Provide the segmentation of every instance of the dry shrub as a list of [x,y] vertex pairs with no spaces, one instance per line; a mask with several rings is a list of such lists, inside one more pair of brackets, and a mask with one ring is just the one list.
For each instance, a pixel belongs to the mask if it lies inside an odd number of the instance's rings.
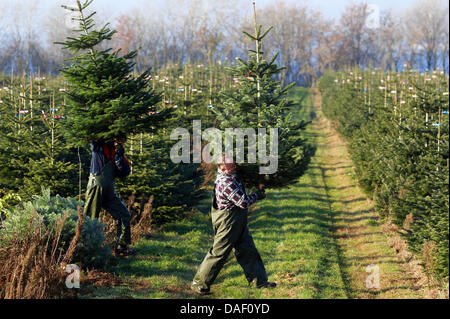
[[430,283],[431,283],[433,276],[433,275],[436,270],[438,266],[437,256],[437,248],[435,242],[431,241],[429,241],[424,244],[422,252],[425,265],[425,269],[427,273],[429,276]]
[[[154,195],[151,195],[148,201],[145,205],[143,210],[139,217],[132,219],[132,229],[131,227],[132,240],[135,241],[140,237],[149,235],[151,228],[153,208],[152,203],[153,205]],[[136,216],[138,215],[134,215],[134,217]]]
[[409,213],[405,218],[403,222],[403,228],[407,230],[410,230],[410,227],[413,221],[414,221],[414,217],[412,213]]
[[78,207],[78,214],[79,218],[76,227],[76,233],[70,244],[69,248],[65,252],[60,248],[59,243],[63,227],[68,217],[67,214],[61,216],[56,222],[54,234],[52,229],[43,229],[42,225],[36,228],[33,224],[33,220],[37,217],[37,213],[31,218],[25,238],[21,239],[15,238],[9,246],[0,250],[0,298],[11,299],[46,299],[64,296],[65,265],[71,262],[73,254],[82,231],[84,221],[81,207]]
[[[151,233],[152,227],[152,221],[153,207],[154,195],[151,195],[146,203],[144,197],[139,204],[135,202],[136,197],[132,194],[125,203],[127,207],[131,214],[131,233],[133,242],[137,241],[141,236],[147,236]],[[102,210],[99,218],[105,225],[105,234],[107,243],[112,246],[114,245],[116,236],[116,222],[110,214],[104,210]]]
[[388,243],[396,252],[398,257],[399,257],[406,262],[408,262],[413,258],[413,254],[410,252],[408,250],[407,244],[404,239],[403,239],[397,234],[392,234],[388,239]]
[[82,282],[83,286],[109,287],[118,286],[122,284],[122,280],[119,279],[114,273],[110,273],[93,269],[95,270],[90,270],[86,272],[83,276],[83,278]]
[[398,196],[401,199],[405,199],[407,195],[408,191],[408,189],[406,188],[400,188]]
[[116,225],[115,221],[111,215],[104,210],[102,209],[99,216],[99,220],[105,225],[104,230],[106,239],[106,243],[110,244],[108,245],[113,245],[115,241],[116,233]]
[[[425,265],[409,251],[406,241],[400,237],[401,229],[390,221],[383,225],[383,232],[388,235],[388,243],[396,252],[398,257],[404,261],[407,262],[408,268],[407,270],[415,280],[413,286],[417,289],[426,289],[428,292],[425,298],[436,298],[436,296],[445,294],[440,290],[432,288],[431,281],[432,280],[429,271],[429,267],[427,263],[432,263],[435,246],[433,246],[434,242],[424,246],[423,252],[425,263]],[[412,218],[412,214],[409,214],[406,218],[406,224]]]

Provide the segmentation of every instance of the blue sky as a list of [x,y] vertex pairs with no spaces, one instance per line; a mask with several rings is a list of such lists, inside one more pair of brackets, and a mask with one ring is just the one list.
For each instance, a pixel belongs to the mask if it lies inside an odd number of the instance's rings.
[[[362,2],[359,0],[312,0],[302,2],[307,3],[310,7],[320,9],[326,17],[338,19],[346,6],[353,2]],[[379,6],[381,10],[392,8],[392,10],[401,12],[402,10],[413,7],[417,0],[368,0],[367,3],[371,4],[375,4]],[[105,6],[113,10],[121,10],[139,6],[139,5],[143,0],[95,0],[99,6]],[[250,11],[251,9],[253,0],[239,0],[242,4],[242,9]],[[255,0],[257,6],[264,6],[268,4],[276,2],[276,0]],[[153,0],[153,2],[161,2],[166,4],[170,4],[171,0]],[[296,0],[284,0],[288,3],[298,3],[303,1]],[[222,0],[210,0],[212,4],[216,1],[224,1]],[[50,2],[53,0],[44,0]]]
[[[319,8],[329,17],[339,17],[341,12],[344,10],[347,5],[353,2],[359,2],[361,1],[349,0],[314,0],[312,1],[305,1],[312,7]],[[400,10],[406,8],[412,7],[417,1],[415,0],[370,0],[366,2],[372,4],[377,4],[380,8],[382,10],[389,8],[398,9]],[[130,8],[138,5],[144,0],[94,0],[99,5],[107,5],[107,6],[118,10]],[[264,5],[276,2],[276,0],[255,0],[257,5]],[[246,6],[251,7],[253,0],[241,0],[243,10]],[[158,0],[152,2],[163,2],[170,5],[170,0],[162,1]],[[285,0],[286,2],[297,3],[300,1],[298,0]],[[209,0],[213,3],[215,1],[224,1],[222,0]],[[50,2],[53,0],[46,0],[45,1]]]
[[[361,0],[302,0],[285,0],[285,2],[297,3],[300,2],[307,3],[310,7],[319,9],[324,13],[325,17],[338,19],[341,13],[347,5],[353,2],[361,2]],[[138,7],[143,2],[147,3],[151,2],[158,6],[157,3],[161,3],[169,6],[172,0],[94,0],[94,2],[99,9],[104,8],[113,15]],[[396,12],[400,13],[406,9],[413,7],[418,0],[367,0],[367,3],[378,5],[382,11],[391,8]],[[73,0],[38,0],[49,8],[56,3],[69,3]],[[241,5],[242,9],[251,12],[252,2],[254,0],[238,0]],[[0,4],[7,5],[16,2],[33,2],[36,0],[0,0]],[[268,4],[276,2],[275,0],[255,0],[258,7],[264,6]],[[224,0],[209,0],[212,7],[215,1],[223,1]]]
[[[361,1],[339,0],[317,0],[313,1],[310,1],[311,6],[320,9],[324,13],[326,17],[339,19],[340,15],[345,9],[346,6],[353,2],[363,2]],[[395,12],[401,13],[407,9],[412,8],[419,1],[415,0],[370,0],[365,2],[369,4],[374,4],[378,5],[381,11],[391,9]]]

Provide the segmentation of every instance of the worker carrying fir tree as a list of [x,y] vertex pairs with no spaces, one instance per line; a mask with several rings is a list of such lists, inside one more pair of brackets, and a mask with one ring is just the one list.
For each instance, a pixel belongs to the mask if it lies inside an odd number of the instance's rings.
[[124,146],[127,136],[124,135],[109,142],[96,142],[91,143],[92,156],[91,161],[90,175],[86,193],[86,198],[84,208],[84,214],[97,219],[102,208],[112,215],[116,223],[117,230],[115,246],[114,248],[116,255],[131,255],[136,253],[135,249],[127,247],[131,244],[131,229],[130,225],[131,215],[127,208],[118,197],[115,190],[114,181],[115,177],[124,178],[130,174],[130,164],[128,160],[124,155]]
[[277,285],[272,282],[268,282],[266,271],[248,228],[247,219],[248,207],[258,200],[263,200],[266,196],[263,186],[251,195],[246,194],[243,183],[236,174],[237,166],[233,159],[223,156],[218,166],[218,171],[215,183],[213,201],[211,211],[211,215],[214,232],[214,242],[200,266],[195,276],[191,285],[191,289],[197,293],[204,295],[210,293],[210,287],[224,265],[232,249],[234,248],[236,258],[243,269],[246,277],[250,285],[254,285],[258,288],[272,288]]

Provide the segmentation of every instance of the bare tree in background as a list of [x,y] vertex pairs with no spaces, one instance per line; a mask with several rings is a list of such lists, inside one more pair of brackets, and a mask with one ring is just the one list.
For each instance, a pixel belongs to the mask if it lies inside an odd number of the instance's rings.
[[281,75],[281,84],[285,85],[291,82],[295,82],[309,87],[316,80],[320,67],[314,57],[315,51],[319,44],[318,40],[324,26],[324,22],[320,13],[312,10],[305,4],[288,4],[283,1],[280,1],[259,11],[261,19],[268,26],[274,26],[274,30],[269,34],[265,43],[265,51],[272,53],[275,51],[280,53],[280,59],[279,63],[286,68]]
[[[407,63],[410,67],[419,69],[441,67],[448,72],[449,62],[449,23],[448,4],[441,0],[422,0],[400,17],[388,10],[381,15],[381,27],[370,30],[366,24],[368,4],[354,2],[348,5],[338,21],[325,19],[321,13],[308,7],[305,2],[296,3],[279,0],[258,8],[258,22],[266,27],[275,26],[262,47],[269,56],[275,51],[280,53],[277,64],[287,67],[280,79],[283,85],[294,81],[301,85],[310,86],[325,72],[356,65],[364,67],[375,66],[388,70],[400,70],[403,63]],[[213,64],[219,61],[233,63],[236,57],[246,57],[248,48],[254,46],[242,34],[242,30],[253,30],[251,1],[244,5],[242,0],[171,0],[161,5],[144,0],[139,7],[116,13],[111,6],[95,7],[98,14],[96,23],[100,28],[108,20],[118,32],[113,38],[112,43],[105,43],[101,49],[108,47],[121,48],[123,52],[140,49],[136,59],[136,71],[140,72],[150,67],[158,69],[168,64],[194,62]],[[72,0],[55,0],[52,6],[41,7],[44,1],[0,1],[0,72],[10,72],[12,67],[17,72],[36,72],[38,66],[42,72],[58,73],[59,65],[69,58],[68,54],[53,42],[62,41],[71,34],[71,29],[66,23],[66,12],[59,6]]]
[[239,0],[231,0],[222,3],[227,4],[222,6],[221,13],[221,21],[223,22],[222,26],[223,41],[220,46],[221,56],[223,60],[229,63],[234,61],[237,56],[244,58],[248,51],[248,46],[247,37],[244,37],[242,32],[244,24],[247,25],[249,19],[252,15],[250,13],[252,8],[249,5],[249,9],[247,13],[243,10],[236,11],[236,8],[238,8]]
[[[418,3],[415,7],[408,11],[404,18],[405,24],[404,30],[408,40],[411,44],[411,50],[410,57],[415,58],[417,54],[420,58],[424,58],[427,69],[431,70],[436,68],[439,60],[439,55],[442,51],[442,47],[440,48],[442,42],[448,42],[448,36],[445,38],[448,33],[448,13],[448,8],[442,0],[425,0]],[[416,62],[411,60],[411,63]]]
[[446,8],[443,10],[446,12],[445,17],[443,28],[442,39],[440,44],[441,58],[441,64],[442,70],[448,70],[449,66],[449,13],[449,5],[447,4]]
[[139,53],[136,58],[137,71],[140,72],[150,67],[157,68],[164,63],[160,57],[159,47],[163,41],[162,38],[166,36],[162,32],[161,20],[158,16],[152,15],[144,15],[141,10],[136,9],[128,14],[133,18],[128,20],[129,25],[128,29],[133,31],[131,43],[129,45],[130,50],[140,49]]
[[214,60],[223,59],[233,51],[230,47],[230,42],[227,38],[234,38],[234,27],[237,23],[241,24],[242,20],[236,20],[241,15],[236,15],[236,9],[237,1],[233,0],[224,2],[220,1],[213,2],[205,0],[185,1],[179,0],[180,4],[177,8],[182,8],[182,5],[186,5],[184,11],[177,14],[185,17],[181,19],[183,27],[177,32],[178,38],[185,41],[180,41],[180,44],[186,53],[186,59],[192,61],[205,61],[209,64],[212,64]]
[[[297,37],[301,37],[308,33],[305,29],[305,25],[306,19],[304,19],[305,12],[305,8],[299,9],[292,6],[287,6],[284,1],[280,1],[275,4],[270,5],[261,12],[260,16],[267,26],[273,26],[274,30],[269,34],[265,43],[264,44],[264,51],[269,51],[269,55],[275,51],[279,52],[280,60],[282,60],[277,62],[286,69],[281,72],[281,84],[284,86],[293,81],[293,75],[296,71],[296,64],[303,64],[300,58],[302,52],[295,47],[294,42]],[[299,19],[295,24],[296,16],[303,15],[303,19]],[[307,44],[303,41],[302,51]],[[297,12],[300,10],[304,12]]]
[[40,39],[42,35],[42,31],[40,27],[40,15],[39,8],[41,4],[39,0],[31,2],[19,2],[9,3],[8,5],[4,4],[5,7],[3,11],[4,16],[3,21],[3,30],[5,30],[2,41],[3,52],[0,61],[0,70],[7,71],[11,69],[21,72],[35,72],[38,66],[47,71],[48,65],[45,51],[42,46]]
[[381,19],[380,28],[377,32],[376,38],[377,40],[377,55],[378,61],[377,66],[378,66],[385,70],[393,70],[397,71],[400,69],[402,62],[402,55],[403,49],[402,45],[404,44],[401,24],[401,20],[394,16],[390,9],[382,14]]
[[68,19],[66,16],[66,10],[62,8],[60,3],[54,3],[48,13],[45,16],[43,23],[43,29],[45,33],[45,45],[48,58],[54,70],[59,69],[59,67],[64,61],[70,57],[70,53],[66,50],[62,50],[60,45],[55,44],[55,42],[63,42],[68,36],[72,35],[72,31],[67,23]]
[[3,32],[0,32],[0,59],[3,60],[4,53],[6,49],[7,38],[6,34],[7,26],[5,15],[6,17],[6,7],[5,3],[1,2],[0,3],[0,30],[3,30]]
[[341,17],[338,29],[343,35],[344,46],[347,52],[348,56],[346,65],[361,66],[365,63],[369,53],[370,41],[369,31],[366,26],[366,21],[368,13],[367,10],[367,4],[362,3],[348,5]]
[[317,37],[317,45],[314,52],[315,58],[320,75],[328,71],[337,71],[341,66],[345,64],[344,58],[346,53],[342,44],[343,42],[343,35],[334,29],[334,23],[329,22],[327,23],[323,23],[320,28],[316,31]]
[[133,27],[132,19],[129,14],[122,14],[117,20],[117,25],[116,48],[121,50],[122,55],[124,55],[131,51],[131,47],[133,44],[135,36],[134,25]]

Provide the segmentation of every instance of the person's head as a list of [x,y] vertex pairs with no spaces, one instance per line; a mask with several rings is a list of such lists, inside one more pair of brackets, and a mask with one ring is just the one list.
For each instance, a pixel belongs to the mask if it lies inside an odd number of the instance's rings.
[[237,169],[237,166],[233,159],[225,155],[224,154],[218,163],[218,166],[219,170],[227,174],[235,174]]
[[114,143],[116,147],[120,147],[124,145],[126,143],[127,139],[126,135],[124,134],[121,135],[114,139]]

